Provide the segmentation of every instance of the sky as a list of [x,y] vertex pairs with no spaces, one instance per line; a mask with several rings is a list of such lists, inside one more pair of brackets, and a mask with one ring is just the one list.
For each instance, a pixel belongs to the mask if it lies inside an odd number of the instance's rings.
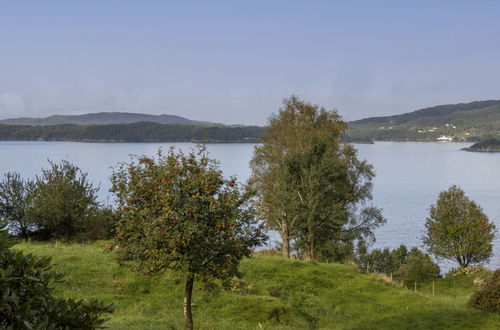
[[55,114],[79,114],[103,111],[116,111],[179,115],[191,119],[233,124],[264,125],[271,114],[277,112],[284,98],[296,95],[309,102],[336,110],[347,120],[402,113],[429,106],[500,98],[500,1],[425,1],[357,1],[283,0],[209,1],[87,0],[83,1],[51,0],[0,0],[0,119],[19,117],[42,117]]

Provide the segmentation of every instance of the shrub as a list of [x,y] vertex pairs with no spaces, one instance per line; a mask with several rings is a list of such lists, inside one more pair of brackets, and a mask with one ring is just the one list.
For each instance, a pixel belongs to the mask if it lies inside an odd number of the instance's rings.
[[114,234],[114,228],[116,224],[118,218],[115,212],[109,207],[101,207],[96,209],[95,213],[87,219],[86,224],[86,228],[84,232],[76,236],[75,239],[79,241],[107,240],[113,238]]
[[440,269],[438,265],[433,262],[429,255],[426,254],[416,248],[412,248],[408,255],[406,262],[401,265],[398,270],[394,273],[394,277],[399,280],[406,284],[412,283],[418,281],[431,278],[436,278],[440,276]]
[[430,256],[415,247],[408,251],[405,245],[401,245],[400,247],[391,251],[387,248],[382,250],[378,249],[374,249],[371,253],[362,253],[358,258],[358,262],[361,270],[367,272],[375,272],[389,275],[393,272],[394,278],[406,284],[412,282],[430,278],[435,278],[440,276],[440,269],[438,265],[434,263]]
[[50,258],[41,258],[31,254],[25,255],[21,252],[10,249],[13,244],[8,238],[7,230],[0,230],[0,327],[4,329],[92,329],[99,328],[106,320],[102,318],[103,314],[112,312],[112,306],[93,300],[86,303],[80,300],[54,298],[54,292],[50,285],[54,282],[60,280],[62,276],[52,271]]
[[378,249],[374,249],[371,253],[367,253],[363,251],[358,258],[358,263],[362,271],[371,272],[383,273],[388,274],[392,273],[398,270],[401,265],[407,261],[408,251],[405,245],[400,245],[400,247],[391,251],[387,248],[382,250]]
[[9,172],[4,175],[4,180],[0,184],[0,219],[7,222],[10,230],[12,231],[20,237],[24,238],[29,237],[32,230],[35,229],[34,223],[29,215],[29,211],[31,207],[31,202],[35,185],[33,181],[22,179],[19,173],[13,172]]
[[98,189],[93,187],[87,178],[87,174],[82,172],[78,167],[64,160],[59,164],[50,162],[51,168],[42,171],[42,175],[37,177],[32,206],[30,211],[30,215],[35,222],[37,227],[36,238],[41,239],[70,239],[83,232],[87,229],[89,219],[95,216],[96,210],[98,206],[96,193]]
[[490,277],[486,279],[480,290],[473,294],[469,302],[469,305],[475,308],[489,312],[500,313],[500,269],[497,269]]

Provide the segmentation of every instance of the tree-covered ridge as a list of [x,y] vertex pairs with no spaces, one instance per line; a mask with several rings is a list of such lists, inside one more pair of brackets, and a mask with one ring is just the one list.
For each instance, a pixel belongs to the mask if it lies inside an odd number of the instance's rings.
[[167,125],[149,122],[140,122],[131,124],[97,125],[72,125],[68,124],[43,126],[11,125],[0,125],[0,140],[32,141],[36,140],[49,141],[76,141],[99,142],[258,142],[260,137],[264,132],[265,128],[256,126],[235,127],[219,126],[181,125]]
[[408,113],[394,116],[369,118],[350,122],[346,138],[352,140],[387,140],[434,141],[441,137],[445,137],[449,140],[464,141],[472,141],[483,140],[493,137],[500,137],[500,101],[496,100],[472,102],[464,104],[446,105],[423,109]]
[[21,125],[30,125],[34,126],[43,125],[56,125],[63,124],[86,125],[128,124],[146,121],[162,124],[173,124],[196,125],[221,125],[210,122],[191,120],[180,116],[164,114],[160,115],[145,114],[141,113],[117,112],[101,112],[97,113],[90,113],[79,115],[54,115],[43,118],[16,118],[0,120],[0,124]]

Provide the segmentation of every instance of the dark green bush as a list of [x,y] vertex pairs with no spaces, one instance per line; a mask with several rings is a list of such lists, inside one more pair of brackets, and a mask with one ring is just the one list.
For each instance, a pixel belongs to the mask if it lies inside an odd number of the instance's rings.
[[405,245],[400,245],[400,247],[391,251],[387,248],[382,249],[384,250],[376,249],[369,253],[363,252],[359,254],[358,261],[359,266],[362,271],[369,272],[373,272],[389,274],[394,272],[398,270],[401,265],[407,261],[408,251]]
[[86,302],[69,299],[60,299],[53,296],[54,291],[49,285],[62,279],[60,275],[52,271],[50,258],[41,258],[31,254],[25,255],[21,252],[11,249],[13,242],[9,240],[7,230],[0,230],[0,328],[6,329],[99,329],[106,320],[102,318],[103,314],[112,312],[112,306],[93,300]]
[[107,240],[113,238],[114,234],[114,228],[117,220],[117,216],[115,212],[109,207],[101,207],[96,209],[94,214],[87,219],[85,231],[77,235],[75,238],[78,241],[86,241],[103,240]]
[[497,269],[491,276],[486,279],[480,290],[473,294],[469,302],[469,305],[475,308],[489,312],[500,313],[500,269]]
[[35,227],[33,220],[29,215],[35,184],[32,180],[25,180],[16,172],[9,172],[4,175],[4,180],[0,184],[0,220],[7,222],[10,230],[20,237],[23,238],[27,238]]
[[37,227],[36,237],[39,239],[70,239],[86,230],[88,220],[94,215],[98,206],[96,193],[98,189],[93,187],[87,178],[87,174],[83,172],[75,165],[64,160],[59,164],[50,162],[51,168],[42,170],[42,175],[37,177],[33,200],[30,215],[35,222]]
[[317,261],[326,262],[341,262],[346,263],[355,260],[355,255],[352,243],[350,242],[328,241],[321,245],[318,249],[318,256],[316,259]]
[[400,247],[391,251],[387,248],[382,250],[376,249],[369,253],[362,251],[358,257],[358,263],[361,270],[365,272],[370,272],[383,273],[388,275],[393,274],[395,279],[405,283],[409,283],[426,279],[439,277],[440,273],[439,266],[433,262],[430,256],[421,251],[417,248],[413,248],[408,252],[406,246],[402,245]]
[[438,265],[433,262],[430,256],[424,253],[416,248],[412,248],[408,254],[406,262],[402,264],[399,268],[394,274],[394,278],[406,284],[408,284],[426,279],[432,278],[436,278],[440,276],[440,269]]

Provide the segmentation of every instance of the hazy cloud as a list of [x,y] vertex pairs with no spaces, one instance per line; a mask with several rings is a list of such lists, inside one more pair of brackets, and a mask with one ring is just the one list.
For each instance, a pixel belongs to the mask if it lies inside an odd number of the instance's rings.
[[13,116],[22,116],[26,114],[25,102],[22,96],[18,94],[10,92],[0,92],[0,117],[7,118]]

